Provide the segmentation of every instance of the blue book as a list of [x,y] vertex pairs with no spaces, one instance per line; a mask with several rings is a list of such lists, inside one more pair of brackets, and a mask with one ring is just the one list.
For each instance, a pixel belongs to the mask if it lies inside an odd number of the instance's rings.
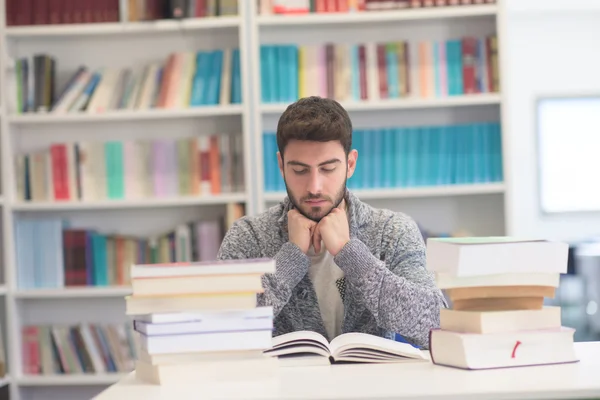
[[491,123],[489,126],[492,133],[493,151],[493,178],[494,182],[503,182],[503,172],[502,151],[502,147],[501,128],[499,123]]
[[356,150],[358,155],[354,173],[352,177],[349,179],[348,183],[352,185],[351,188],[354,189],[361,189],[362,185],[362,175],[364,159],[364,156],[362,148],[362,134],[360,129],[355,129],[353,132],[353,140],[352,138],[353,145],[352,147]]
[[386,62],[387,80],[388,86],[389,98],[400,98],[399,90],[400,86],[399,84],[398,61],[397,52],[395,43],[389,43],[385,45]]
[[203,105],[203,100],[204,86],[206,83],[204,79],[205,70],[208,68],[208,64],[210,60],[208,52],[199,51],[196,56],[196,68],[193,79],[190,100],[190,106],[199,106]]
[[261,84],[261,103],[270,103],[271,93],[271,82],[269,78],[269,67],[268,46],[263,44],[260,48],[260,62]]
[[372,168],[371,173],[371,181],[372,179],[371,187],[380,188],[383,184],[383,158],[384,154],[383,139],[383,130],[378,128],[370,130],[370,140],[372,141],[371,154],[371,164]]
[[288,83],[292,76],[293,72],[289,65],[290,61],[287,49],[285,45],[281,45],[276,47],[277,84],[277,102],[287,102],[291,96],[290,96]]
[[455,66],[454,70],[455,78],[455,84],[456,94],[460,95],[464,94],[463,73],[462,45],[462,40],[455,40],[453,49],[454,53],[454,60]]
[[394,176],[394,187],[405,187],[407,184],[407,162],[408,164],[407,155],[407,140],[408,136],[405,128],[393,128],[394,142],[394,158],[393,162]]
[[94,268],[93,272],[94,276],[94,281],[95,285],[100,286],[109,286],[108,271],[108,265],[106,247],[107,243],[106,236],[93,232],[91,236],[92,238]]
[[240,55],[239,49],[235,48],[232,52],[232,60],[231,99],[231,104],[242,104],[241,74]]
[[395,175],[394,160],[395,156],[394,152],[395,148],[395,136],[393,128],[384,128],[383,131],[382,143],[383,147],[383,162],[382,173],[383,177],[382,182],[382,186],[387,188],[394,187],[395,181]]
[[275,183],[272,179],[271,169],[272,167],[271,158],[270,160],[271,152],[270,148],[271,144],[271,140],[270,139],[271,133],[265,132],[263,135],[263,164],[264,172],[263,170],[264,178],[264,183],[265,187],[264,190],[270,192],[275,190]]
[[360,90],[360,75],[359,52],[359,45],[350,45],[351,65],[351,91],[352,95],[351,97],[353,101],[361,101]]
[[287,50],[288,72],[287,72],[289,79],[287,80],[288,86],[288,93],[287,102],[292,102],[296,101],[299,97],[299,63],[298,48],[295,44],[286,46]]

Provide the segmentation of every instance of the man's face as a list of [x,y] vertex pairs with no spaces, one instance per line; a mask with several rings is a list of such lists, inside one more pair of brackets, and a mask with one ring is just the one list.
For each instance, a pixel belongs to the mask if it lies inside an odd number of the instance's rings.
[[318,222],[342,201],[346,187],[346,180],[351,177],[355,169],[357,154],[356,150],[352,150],[347,158],[340,141],[318,142],[293,140],[288,143],[284,151],[284,158],[278,152],[279,167],[285,182],[289,199],[297,210],[307,218]]

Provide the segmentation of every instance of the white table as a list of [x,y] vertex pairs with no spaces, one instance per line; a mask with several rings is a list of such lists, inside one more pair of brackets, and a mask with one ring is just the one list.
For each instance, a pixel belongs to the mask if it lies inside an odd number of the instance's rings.
[[148,400],[165,399],[173,400],[192,399],[237,399],[241,400],[258,399],[328,399],[461,399],[553,399],[600,398],[600,342],[576,343],[576,349],[581,361],[573,364],[510,368],[482,371],[468,371],[434,365],[430,362],[397,364],[367,364],[337,365],[321,367],[279,367],[278,377],[268,380],[228,384],[194,385],[175,387],[151,385],[136,381],[133,373],[100,394],[95,400],[140,399]]

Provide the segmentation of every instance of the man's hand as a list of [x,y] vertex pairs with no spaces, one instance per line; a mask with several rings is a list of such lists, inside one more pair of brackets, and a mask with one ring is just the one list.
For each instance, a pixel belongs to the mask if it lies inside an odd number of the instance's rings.
[[317,224],[304,216],[296,210],[294,208],[288,212],[288,229],[289,241],[295,244],[300,248],[302,252],[306,254],[309,250],[314,230]]
[[313,244],[316,253],[319,253],[321,249],[321,239],[323,240],[325,247],[333,257],[337,255],[350,239],[349,234],[349,225],[346,213],[345,211],[339,208],[334,208],[331,212],[320,221],[316,227],[313,236]]

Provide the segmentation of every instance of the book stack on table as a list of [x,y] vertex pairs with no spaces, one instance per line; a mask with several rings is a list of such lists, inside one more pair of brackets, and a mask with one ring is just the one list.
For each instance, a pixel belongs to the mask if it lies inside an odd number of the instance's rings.
[[430,332],[430,352],[433,363],[466,369],[481,369],[565,363],[578,361],[574,348],[574,329],[562,326],[560,307],[545,306],[545,299],[553,298],[560,281],[560,274],[567,273],[568,244],[541,240],[521,240],[505,237],[483,238],[430,238],[427,242],[427,269],[434,271],[438,287],[445,291],[451,303],[450,309],[442,309],[440,315],[440,328]]
[[272,376],[278,366],[277,359],[265,355],[264,351],[272,347],[273,311],[271,307],[257,307],[257,294],[262,292],[262,274],[275,272],[275,261],[268,259],[187,263],[142,265],[133,265],[131,271],[132,295],[126,297],[126,314],[132,317],[138,346],[138,358],[135,363],[136,377],[143,381],[161,385],[253,379]]

